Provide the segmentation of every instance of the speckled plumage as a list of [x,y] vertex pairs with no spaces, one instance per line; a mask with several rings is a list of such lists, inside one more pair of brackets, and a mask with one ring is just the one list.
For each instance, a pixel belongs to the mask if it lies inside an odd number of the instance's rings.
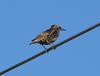
[[35,38],[34,38],[30,44],[30,45],[33,44],[37,43],[41,44],[45,49],[44,45],[48,45],[51,44],[56,41],[58,37],[61,30],[65,31],[64,30],[64,28],[63,30],[60,26],[56,25],[52,25],[51,28],[50,28],[43,32]]

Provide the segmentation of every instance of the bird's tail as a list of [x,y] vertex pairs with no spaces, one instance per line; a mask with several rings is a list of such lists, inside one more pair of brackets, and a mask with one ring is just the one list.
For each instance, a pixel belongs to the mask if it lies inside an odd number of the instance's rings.
[[30,46],[34,43],[32,42],[28,44],[30,45]]
[[32,45],[33,44],[38,43],[38,41],[34,39],[35,40],[31,40],[33,41],[28,45]]

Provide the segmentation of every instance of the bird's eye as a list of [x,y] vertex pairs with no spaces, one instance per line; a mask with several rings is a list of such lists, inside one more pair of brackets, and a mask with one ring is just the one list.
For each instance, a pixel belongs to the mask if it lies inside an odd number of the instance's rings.
[[59,29],[62,29],[60,26]]

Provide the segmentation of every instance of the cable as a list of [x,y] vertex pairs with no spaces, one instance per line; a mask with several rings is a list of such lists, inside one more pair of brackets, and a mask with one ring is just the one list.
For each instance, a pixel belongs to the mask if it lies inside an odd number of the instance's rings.
[[2,75],[20,66],[38,57],[52,50],[53,49],[58,47],[66,43],[67,42],[68,42],[86,33],[94,29],[95,29],[95,28],[100,26],[100,23],[99,23],[95,24],[95,25],[88,28],[80,32],[79,33],[72,36],[57,44],[53,46],[52,46],[49,48],[43,51],[38,53],[35,55],[22,61],[18,63],[13,66],[10,67],[6,69],[1,72],[0,71],[0,75]]

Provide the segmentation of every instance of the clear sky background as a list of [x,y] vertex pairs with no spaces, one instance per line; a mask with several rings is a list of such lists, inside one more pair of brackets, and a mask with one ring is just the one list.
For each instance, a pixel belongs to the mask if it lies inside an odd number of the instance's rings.
[[[41,51],[43,51],[43,48],[39,45],[28,46],[30,45],[29,44],[33,38],[43,31],[48,28],[53,24],[58,24],[61,26],[66,29],[66,31],[60,33],[60,37],[58,39],[55,43],[57,43],[91,26],[99,22],[100,22],[100,0],[0,0],[0,71],[1,71],[23,60],[32,56]],[[48,54],[44,54],[44,55],[17,68],[3,75],[4,76],[100,76],[100,27],[89,32],[74,40],[59,47],[54,51],[53,51]]]

